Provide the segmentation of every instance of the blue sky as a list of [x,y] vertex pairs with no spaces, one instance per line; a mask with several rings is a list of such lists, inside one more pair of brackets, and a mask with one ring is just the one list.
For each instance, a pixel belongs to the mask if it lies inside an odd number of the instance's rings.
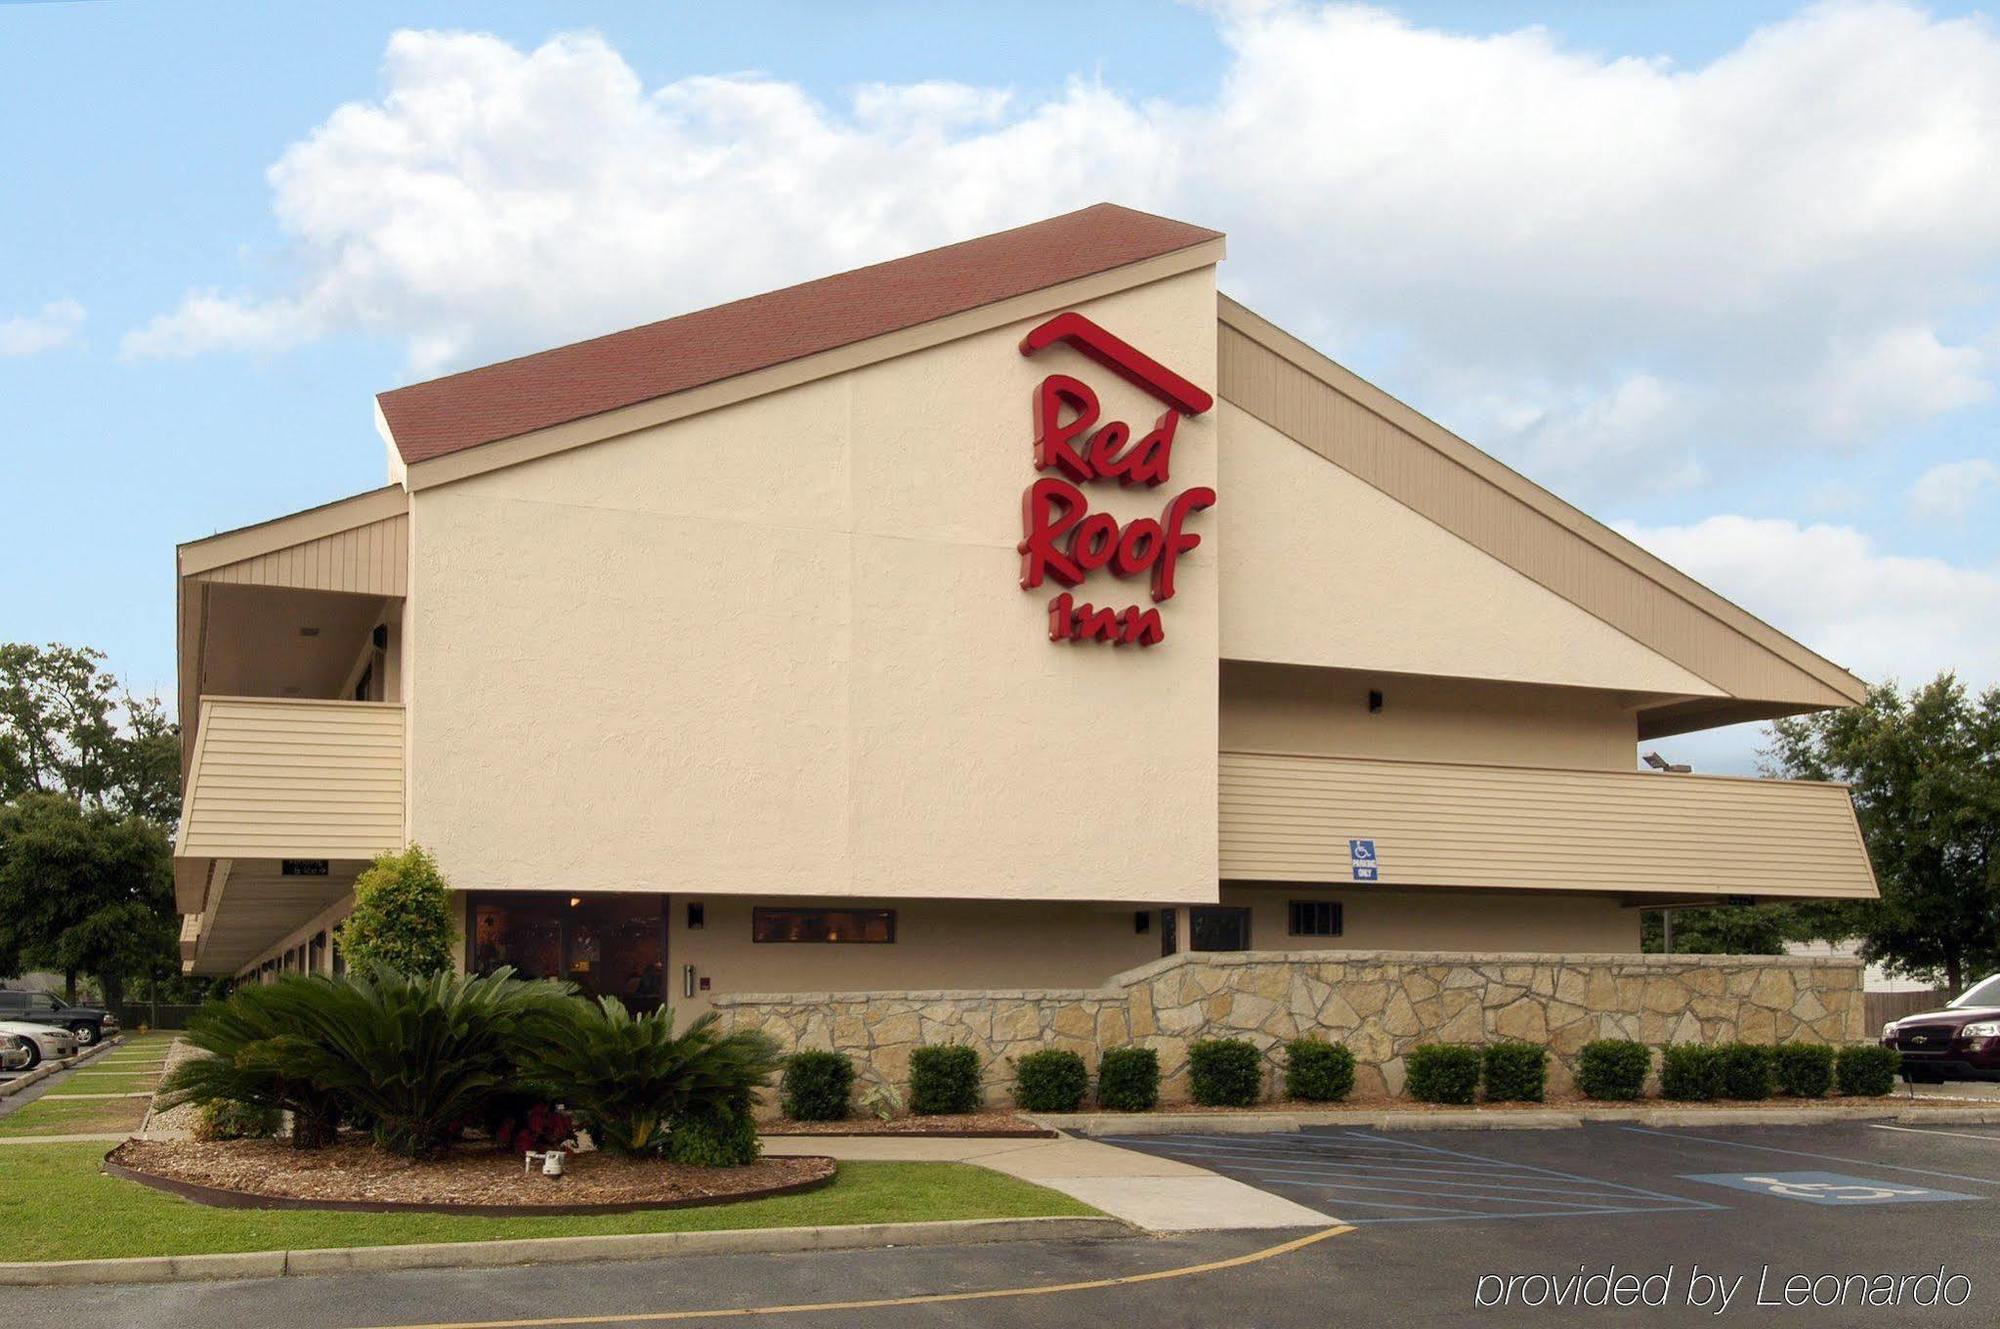
[[[382,483],[371,394],[417,378],[1112,197],[1231,231],[1224,286],[1376,381],[1852,668],[1916,678],[1950,665],[1985,683],[2000,677],[2000,448],[1995,445],[2000,273],[2000,37],[1971,6],[1406,4],[1375,12],[1307,5],[608,5],[544,4],[144,5],[0,2],[0,476],[0,636],[96,644],[136,689],[171,691],[173,544]],[[1738,733],[1681,745],[1710,769],[1744,767],[1750,741]],[[590,226],[573,246],[548,213],[579,197]]]

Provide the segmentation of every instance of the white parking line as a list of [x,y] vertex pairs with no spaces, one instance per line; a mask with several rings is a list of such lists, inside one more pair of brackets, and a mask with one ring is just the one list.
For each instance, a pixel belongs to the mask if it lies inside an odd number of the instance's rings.
[[1980,1140],[1995,1144],[2000,1144],[2000,1135],[1949,1131],[1874,1124],[1870,1123],[1870,1128],[1880,1130],[1904,1133],[1913,1133],[1954,1138]]

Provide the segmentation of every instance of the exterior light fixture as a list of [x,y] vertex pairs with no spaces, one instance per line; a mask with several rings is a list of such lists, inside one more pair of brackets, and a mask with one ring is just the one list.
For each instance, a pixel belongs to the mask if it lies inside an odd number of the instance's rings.
[[1370,690],[1367,699],[1367,708],[1370,714],[1380,713],[1383,709],[1384,703],[1384,694],[1379,690]]

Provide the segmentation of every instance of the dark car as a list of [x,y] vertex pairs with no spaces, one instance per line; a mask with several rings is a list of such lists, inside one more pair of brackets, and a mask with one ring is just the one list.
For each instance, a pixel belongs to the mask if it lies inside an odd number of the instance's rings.
[[64,1027],[74,1032],[79,1046],[91,1046],[108,1034],[117,1034],[119,1026],[117,1019],[102,1008],[69,1004],[53,993],[24,990],[0,990],[0,1018]]
[[1912,1081],[1934,1083],[1946,1080],[2000,1080],[2000,973],[1980,981],[1941,1010],[1911,1015],[1883,1026],[1881,1044],[1899,1051],[1904,1075]]

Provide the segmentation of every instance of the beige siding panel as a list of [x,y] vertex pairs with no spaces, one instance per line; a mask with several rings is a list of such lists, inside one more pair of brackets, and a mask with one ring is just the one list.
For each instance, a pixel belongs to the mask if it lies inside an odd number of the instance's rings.
[[198,580],[401,597],[407,594],[408,515],[396,515],[197,573]]
[[1816,783],[1225,751],[1220,766],[1220,868],[1223,879],[1352,883],[1349,838],[1375,840],[1382,886],[1455,886],[1677,894],[1874,897],[1876,888],[1846,787]]
[[364,859],[402,846],[404,838],[404,712],[402,706],[377,703],[260,699],[204,698],[177,851],[181,857]]
[[[1636,564],[1657,562],[1634,548],[1627,562],[1574,528],[1589,519],[1544,493],[1539,507],[1252,337],[1229,320],[1244,321],[1227,304],[1218,337],[1218,384],[1221,397],[1735,697],[1819,706],[1843,705],[1858,697],[1859,682],[1662,564],[1657,578]],[[1533,489],[1529,482],[1508,473],[1518,488]],[[1470,454],[1472,446],[1452,437],[1451,443]],[[1619,539],[1598,527],[1600,541]],[[1398,403],[1399,413],[1420,418]]]

